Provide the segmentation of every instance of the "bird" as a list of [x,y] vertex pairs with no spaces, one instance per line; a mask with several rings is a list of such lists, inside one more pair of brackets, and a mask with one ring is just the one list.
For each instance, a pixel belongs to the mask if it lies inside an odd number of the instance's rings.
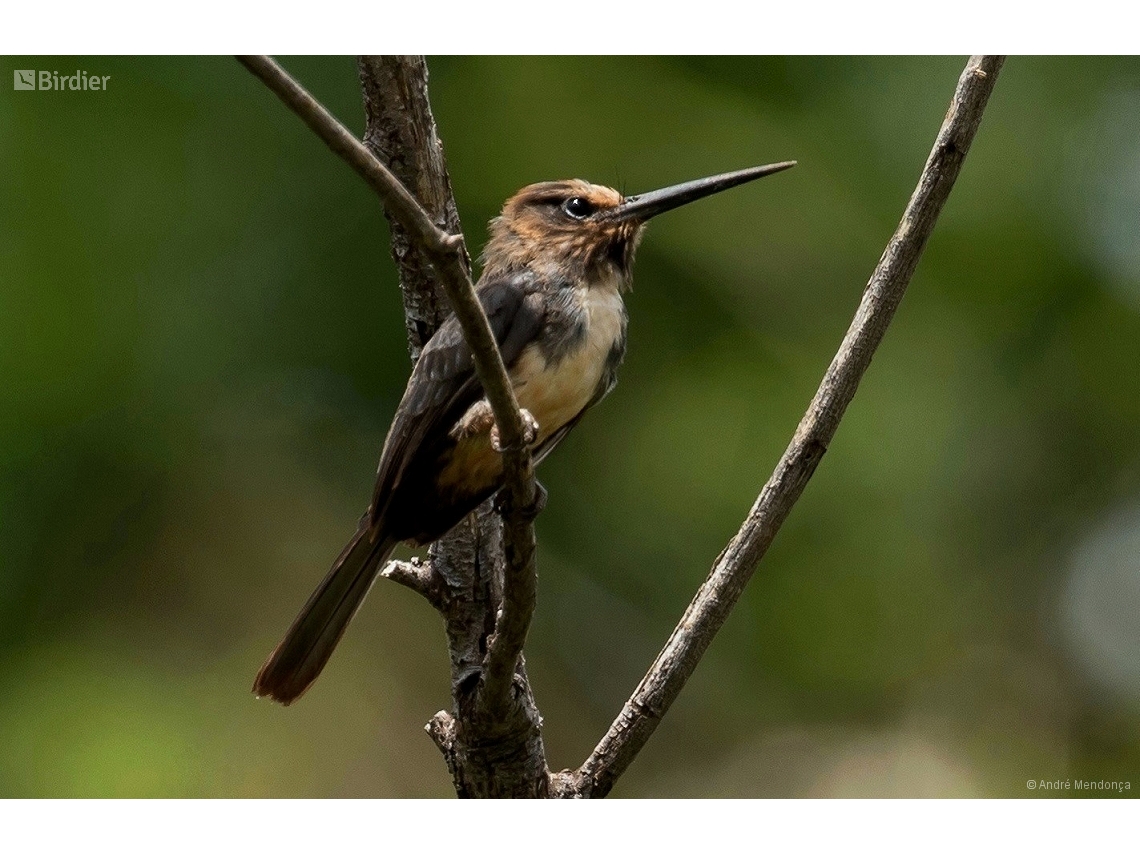
[[[499,215],[491,221],[476,292],[496,340],[527,429],[527,439],[536,465],[558,445],[589,410],[611,391],[626,349],[627,315],[622,296],[630,287],[635,253],[650,218],[691,202],[794,166],[791,160],[715,175],[628,197],[611,188],[575,179],[527,185],[506,201]],[[301,697],[318,677],[392,551],[401,541],[423,547],[445,534],[501,487],[504,477],[496,424],[456,317],[451,314],[428,341],[414,367],[384,442],[371,501],[352,537],[258,673],[253,694],[288,705]]]

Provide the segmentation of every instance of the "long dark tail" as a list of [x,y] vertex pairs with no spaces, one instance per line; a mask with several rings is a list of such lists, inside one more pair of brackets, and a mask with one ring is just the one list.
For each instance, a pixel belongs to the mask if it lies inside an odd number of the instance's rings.
[[269,697],[287,706],[299,698],[318,677],[397,542],[370,529],[365,518],[356,534],[341,553],[328,574],[313,593],[279,644],[262,667],[255,680],[253,691],[258,697]]

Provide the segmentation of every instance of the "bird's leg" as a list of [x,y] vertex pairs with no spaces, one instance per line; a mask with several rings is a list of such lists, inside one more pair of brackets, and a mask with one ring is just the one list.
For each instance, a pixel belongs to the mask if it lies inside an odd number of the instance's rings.
[[[533,415],[526,408],[520,408],[519,412],[523,423],[523,442],[530,447],[537,439],[539,431],[539,425]],[[490,433],[490,441],[493,449],[500,453],[504,450],[501,444],[498,426],[493,423]]]

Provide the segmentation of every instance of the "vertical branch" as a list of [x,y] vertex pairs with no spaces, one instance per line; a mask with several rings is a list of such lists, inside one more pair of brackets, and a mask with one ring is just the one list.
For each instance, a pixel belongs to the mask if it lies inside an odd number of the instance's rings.
[[[463,235],[444,154],[428,99],[426,62],[422,56],[360,56],[358,65],[366,118],[365,146],[412,192],[438,228],[449,235]],[[414,360],[448,313],[449,308],[437,276],[421,246],[385,207],[385,215],[391,227],[391,252],[397,266],[405,310],[408,342]],[[465,265],[470,272],[470,259],[464,247]]]
[[[535,531],[525,510],[534,504],[533,464],[520,436],[504,456],[510,510],[501,521],[486,505],[431,547],[431,567],[448,591],[439,608],[446,624],[452,673],[452,692],[458,721],[446,712],[437,713],[426,728],[443,752],[461,795],[542,795],[545,790],[547,773],[538,712],[520,658],[535,602]],[[442,146],[428,99],[428,69],[422,56],[361,56],[358,61],[366,118],[365,145],[416,195],[440,230],[453,235],[462,234]],[[434,270],[420,243],[386,210],[392,229],[392,253],[399,269],[409,344],[414,359],[448,311]],[[510,426],[499,420],[505,444],[511,442]],[[511,689],[518,668],[519,692]],[[463,249],[468,275],[471,261]]]
[[446,713],[435,716],[428,729],[442,748],[461,796],[533,796],[547,793],[548,777],[541,735],[541,718],[533,701],[522,662],[522,649],[535,600],[533,515],[536,495],[532,460],[519,407],[490,325],[471,280],[470,261],[461,235],[446,229],[459,226],[442,152],[427,99],[427,70],[422,58],[364,58],[360,63],[370,141],[403,171],[406,182],[428,196],[436,210],[431,214],[383,161],[358,140],[269,56],[240,56],[238,60],[260,79],[377,192],[397,233],[395,250],[409,317],[409,343],[414,359],[442,318],[439,288],[445,293],[473,357],[475,371],[492,410],[503,450],[505,545],[499,550],[500,534],[485,505],[435,545],[427,577],[396,566],[388,576],[426,594],[445,617],[452,663],[452,690],[457,714],[452,725]]

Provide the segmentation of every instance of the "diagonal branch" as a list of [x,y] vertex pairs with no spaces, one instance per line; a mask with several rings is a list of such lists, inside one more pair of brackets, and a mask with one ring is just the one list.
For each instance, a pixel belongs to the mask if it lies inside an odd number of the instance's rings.
[[903,217],[869,281],[851,325],[818,390],[789,445],[742,526],[720,556],[657,659],[596,748],[577,773],[570,773],[569,789],[576,795],[604,796],[641,750],[701,659],[710,642],[726,620],[759,562],[822,458],[900,302],[972,142],[1004,58],[972,56],[960,78],[948,112]]
[[[504,363],[470,277],[467,252],[461,235],[451,235],[436,226],[419,202],[379,159],[274,60],[267,56],[241,56],[237,58],[303,120],[307,126],[356,171],[380,197],[388,211],[410,235],[434,267],[473,354],[476,371],[492,409],[501,440],[505,479],[506,584],[525,590],[534,588],[534,536],[531,511],[536,497],[532,456],[525,440],[526,429]],[[533,597],[506,597],[496,625],[495,640],[487,653],[482,695],[486,709],[497,709],[506,703],[533,609]]]
[[[443,753],[459,796],[534,796],[547,792],[548,772],[541,732],[541,717],[526,681],[525,670],[510,649],[521,647],[526,628],[506,630],[506,622],[516,615],[529,622],[533,607],[536,576],[524,562],[505,562],[501,513],[496,514],[489,501],[465,522],[431,545],[429,591],[440,595],[432,601],[444,621],[450,665],[453,712],[437,712],[426,730]],[[358,64],[366,121],[364,144],[408,187],[444,230],[457,235],[461,229],[443,148],[429,100],[427,63],[423,56],[358,56]],[[445,317],[447,302],[434,271],[420,247],[389,213],[392,255],[398,269],[410,349],[414,359]],[[517,659],[518,690],[507,694],[512,658]],[[500,607],[504,612],[497,637],[508,641],[489,644]],[[490,646],[499,662],[488,681],[487,652]],[[503,580],[512,566],[519,568],[522,579]],[[505,711],[499,703],[486,703],[496,699],[512,702]]]
[[386,208],[421,246],[436,269],[474,355],[477,371],[496,416],[505,448],[521,446],[524,429],[512,388],[488,322],[479,303],[466,267],[462,236],[448,234],[437,228],[428,214],[402,183],[347,129],[278,64],[268,56],[240,56],[239,61],[258,77],[326,143],[330,149],[348,163],[381,198]]

